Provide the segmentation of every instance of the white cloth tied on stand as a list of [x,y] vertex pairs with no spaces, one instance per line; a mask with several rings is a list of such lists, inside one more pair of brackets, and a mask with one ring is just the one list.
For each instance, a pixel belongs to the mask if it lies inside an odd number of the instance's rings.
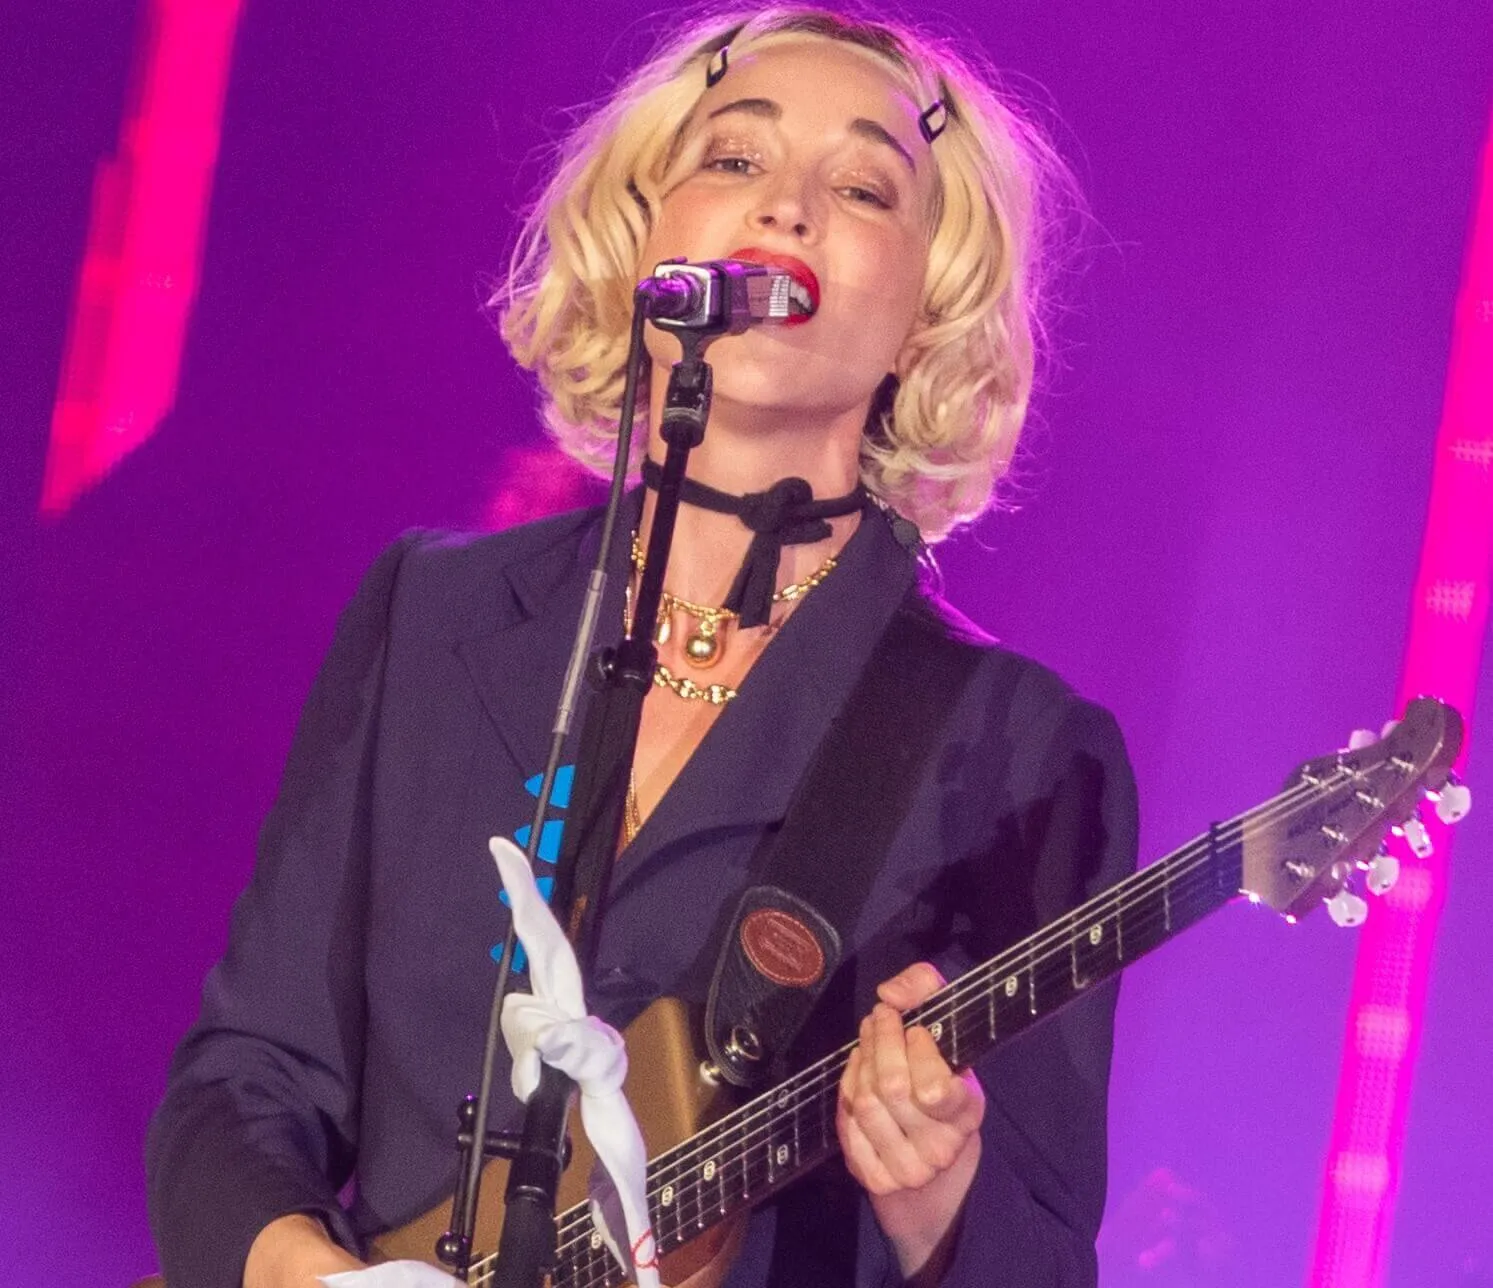
[[[532,994],[511,993],[503,1000],[502,1030],[512,1058],[512,1085],[515,1096],[525,1104],[539,1084],[542,1063],[567,1074],[579,1086],[581,1118],[588,1138],[611,1186],[592,1184],[590,1208],[594,1225],[620,1264],[629,1269],[638,1288],[661,1288],[646,1192],[646,1146],[621,1087],[627,1072],[626,1047],[618,1031],[586,1012],[580,970],[571,945],[537,887],[526,854],[510,841],[494,836],[489,846],[511,905],[514,926],[528,956]],[[447,1288],[460,1282],[425,1263],[401,1261],[320,1278],[328,1288]],[[625,1244],[615,1235],[616,1212],[607,1218],[614,1198],[620,1206],[626,1235]]]
[[573,949],[536,885],[526,854],[506,838],[493,837],[489,845],[510,901],[514,925],[528,957],[532,994],[510,993],[503,1001],[502,1028],[512,1059],[512,1085],[515,1096],[525,1104],[539,1084],[541,1064],[547,1064],[574,1079],[580,1090],[580,1112],[585,1131],[621,1208],[626,1236],[625,1246],[607,1215],[609,1195],[594,1193],[590,1205],[594,1225],[620,1263],[631,1271],[638,1288],[661,1288],[646,1192],[646,1148],[634,1116],[621,1088],[628,1068],[625,1045],[618,1031],[587,1013],[580,971]]
[[461,1281],[429,1264],[413,1261],[396,1261],[361,1270],[340,1272],[319,1277],[319,1282],[329,1288],[465,1288]]

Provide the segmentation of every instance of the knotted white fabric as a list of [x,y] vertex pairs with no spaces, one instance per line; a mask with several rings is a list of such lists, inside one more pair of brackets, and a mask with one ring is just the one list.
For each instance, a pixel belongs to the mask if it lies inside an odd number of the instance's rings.
[[466,1288],[460,1280],[426,1263],[411,1261],[396,1261],[357,1271],[347,1271],[319,1277],[319,1282],[329,1288]]
[[579,1086],[581,1119],[590,1142],[615,1191],[625,1223],[627,1253],[606,1214],[606,1203],[593,1196],[590,1206],[593,1223],[621,1264],[631,1268],[638,1288],[661,1288],[646,1195],[646,1147],[622,1088],[628,1065],[624,1042],[615,1029],[587,1013],[580,971],[572,947],[537,887],[526,855],[507,838],[493,837],[489,846],[509,898],[515,928],[528,956],[532,994],[511,993],[503,1000],[502,1030],[512,1058],[512,1088],[517,1099],[526,1103],[539,1084],[541,1064],[547,1064],[571,1077]]

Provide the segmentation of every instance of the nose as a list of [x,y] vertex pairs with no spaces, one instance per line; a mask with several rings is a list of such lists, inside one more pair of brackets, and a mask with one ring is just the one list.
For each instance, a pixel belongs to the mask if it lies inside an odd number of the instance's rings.
[[765,188],[749,214],[749,222],[754,230],[769,230],[789,235],[798,241],[811,242],[818,236],[819,223],[807,177],[782,173],[775,182]]

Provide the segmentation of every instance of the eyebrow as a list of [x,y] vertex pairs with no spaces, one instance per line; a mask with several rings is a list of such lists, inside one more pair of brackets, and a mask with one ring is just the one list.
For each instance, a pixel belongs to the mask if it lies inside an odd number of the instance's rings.
[[[916,161],[903,145],[881,124],[866,118],[854,118],[848,125],[852,133],[873,142],[886,146],[898,154],[913,172],[917,172]],[[743,98],[726,104],[710,112],[706,118],[712,120],[729,113],[738,112],[773,121],[781,120],[783,112],[781,105],[772,100],[764,98]]]

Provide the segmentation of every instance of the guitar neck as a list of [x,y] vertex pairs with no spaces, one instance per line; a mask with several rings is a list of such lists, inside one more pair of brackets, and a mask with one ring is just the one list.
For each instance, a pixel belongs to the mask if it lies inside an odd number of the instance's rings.
[[[1247,829],[1257,818],[1293,808],[1289,792],[1223,824],[1143,869],[957,979],[905,1017],[905,1024],[925,1026],[950,1064],[961,1067],[1025,1031],[1235,897],[1240,891],[1242,846]],[[835,1122],[839,1080],[855,1044],[850,1043],[649,1162],[646,1184],[659,1255],[667,1255],[707,1229],[791,1183],[838,1151]],[[555,1288],[613,1288],[628,1281],[605,1247],[584,1204],[559,1216]],[[488,1282],[490,1258],[472,1267],[473,1284]]]

